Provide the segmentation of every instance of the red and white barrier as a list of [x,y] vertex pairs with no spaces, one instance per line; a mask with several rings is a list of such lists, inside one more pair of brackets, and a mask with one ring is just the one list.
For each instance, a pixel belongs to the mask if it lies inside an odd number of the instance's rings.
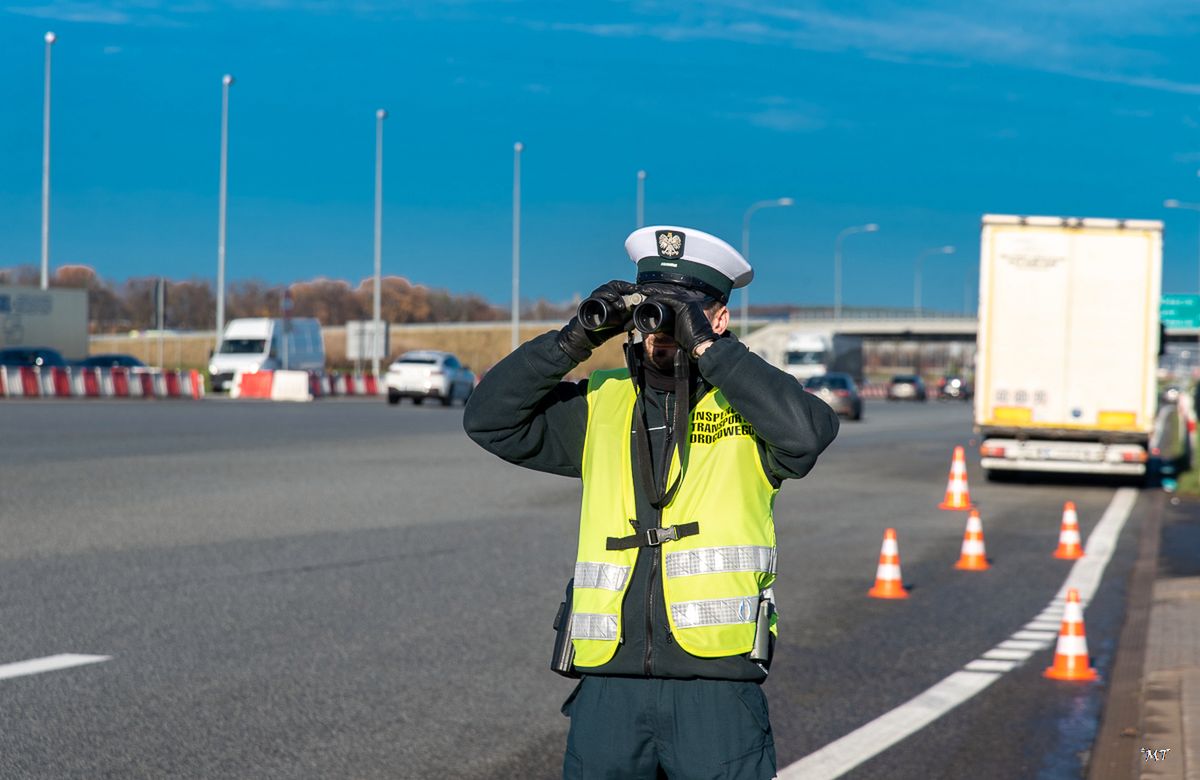
[[0,366],[0,398],[188,398],[197,400],[204,395],[203,382],[197,370],[176,371],[151,369],[56,367]]
[[310,401],[314,399],[310,375],[303,371],[269,371],[244,372],[240,371],[235,374],[230,391],[230,398],[253,398],[277,401]]
[[349,374],[333,373],[325,376],[322,383],[325,395],[334,396],[358,396],[362,397],[375,396],[386,396],[387,392],[386,383],[379,378],[372,374]]
[[[204,394],[204,382],[199,372],[194,370],[179,371],[138,368],[29,367],[0,365],[0,398],[128,398],[132,399],[175,398],[200,399]],[[267,371],[235,375],[231,397],[283,400],[310,400],[321,397],[353,396],[360,397],[382,397],[387,395],[386,382],[372,374],[319,374],[296,371]]]

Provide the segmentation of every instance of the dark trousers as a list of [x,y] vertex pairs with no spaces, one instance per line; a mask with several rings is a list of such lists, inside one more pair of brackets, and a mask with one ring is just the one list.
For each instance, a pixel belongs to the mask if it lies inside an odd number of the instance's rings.
[[728,778],[739,780],[765,780],[776,775],[776,759],[766,700],[759,684],[748,682],[585,676],[564,704],[562,712],[571,719],[563,771],[564,780],[685,778],[689,780]]

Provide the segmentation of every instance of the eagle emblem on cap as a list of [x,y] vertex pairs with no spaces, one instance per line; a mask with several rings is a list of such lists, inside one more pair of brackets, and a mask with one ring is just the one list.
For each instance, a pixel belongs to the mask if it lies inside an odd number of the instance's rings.
[[681,234],[677,234],[671,231],[662,231],[657,234],[658,247],[660,256],[667,258],[675,258],[680,257],[683,243],[683,238]]

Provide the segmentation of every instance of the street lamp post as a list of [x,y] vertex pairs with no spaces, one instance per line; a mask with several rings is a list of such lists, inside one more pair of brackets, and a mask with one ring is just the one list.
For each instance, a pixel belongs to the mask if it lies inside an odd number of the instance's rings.
[[42,186],[41,262],[40,288],[44,290],[48,288],[49,276],[49,216],[50,194],[50,139],[51,117],[51,49],[56,40],[55,32],[47,32],[44,37],[45,45],[44,91],[43,142]]
[[222,77],[222,102],[219,192],[218,259],[216,330],[217,344],[221,342],[225,313],[225,277],[226,243],[227,185],[228,141],[228,118],[229,88],[234,82],[232,75],[227,74]]
[[[749,264],[750,258],[750,221],[753,214],[760,209],[772,207],[785,207],[794,205],[794,199],[790,197],[764,200],[753,203],[746,211],[743,218],[742,245],[742,255]],[[748,331],[748,287],[742,287],[742,293],[740,327],[740,336],[744,339]]]
[[645,216],[644,212],[645,200],[645,182],[647,174],[645,170],[639,170],[637,173],[637,188],[636,211],[637,228],[642,228],[645,224]]
[[520,258],[520,218],[521,214],[520,187],[520,164],[523,147],[522,142],[515,142],[514,147],[513,203],[512,258],[512,279],[511,348],[515,351],[519,344],[519,280]]
[[935,254],[943,254],[947,255],[952,254],[956,251],[955,246],[944,246],[926,249],[919,253],[915,264],[914,287],[914,314],[919,317],[922,311],[921,294],[921,284],[922,262],[925,257]]
[[857,233],[864,233],[877,232],[880,228],[875,222],[863,225],[844,228],[837,236],[835,242],[834,287],[834,318],[839,320],[841,316],[842,278],[841,268],[842,264],[842,242],[847,236]]
[[376,113],[375,203],[374,226],[374,262],[373,307],[372,366],[372,373],[378,378],[380,370],[380,353],[387,343],[387,339],[382,337],[381,330],[381,264],[383,161],[383,123],[387,116],[387,112],[380,108]]
[[[1164,201],[1164,207],[1169,208],[1181,209],[1195,211],[1200,213],[1200,203],[1195,203],[1185,202],[1175,199],[1169,199]],[[1200,247],[1198,247],[1198,268],[1200,268]]]

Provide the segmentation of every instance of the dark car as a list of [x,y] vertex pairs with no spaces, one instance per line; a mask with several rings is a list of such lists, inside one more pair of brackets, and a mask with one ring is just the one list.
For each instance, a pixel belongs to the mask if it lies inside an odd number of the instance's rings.
[[91,368],[142,368],[146,367],[142,361],[132,355],[124,354],[98,354],[89,356],[74,363],[75,366]]
[[54,349],[41,347],[11,347],[0,349],[0,365],[32,367],[66,367],[67,363],[60,353]]
[[927,395],[924,381],[917,375],[897,375],[892,377],[888,387],[887,396],[888,400],[903,400],[926,401]]
[[804,384],[805,390],[816,395],[830,405],[839,416],[848,417],[853,420],[862,419],[863,402],[853,378],[849,374],[841,373],[828,373],[808,378]]
[[945,400],[958,400],[967,401],[971,400],[973,393],[972,387],[965,378],[955,375],[947,375],[940,378],[938,385],[938,398]]

